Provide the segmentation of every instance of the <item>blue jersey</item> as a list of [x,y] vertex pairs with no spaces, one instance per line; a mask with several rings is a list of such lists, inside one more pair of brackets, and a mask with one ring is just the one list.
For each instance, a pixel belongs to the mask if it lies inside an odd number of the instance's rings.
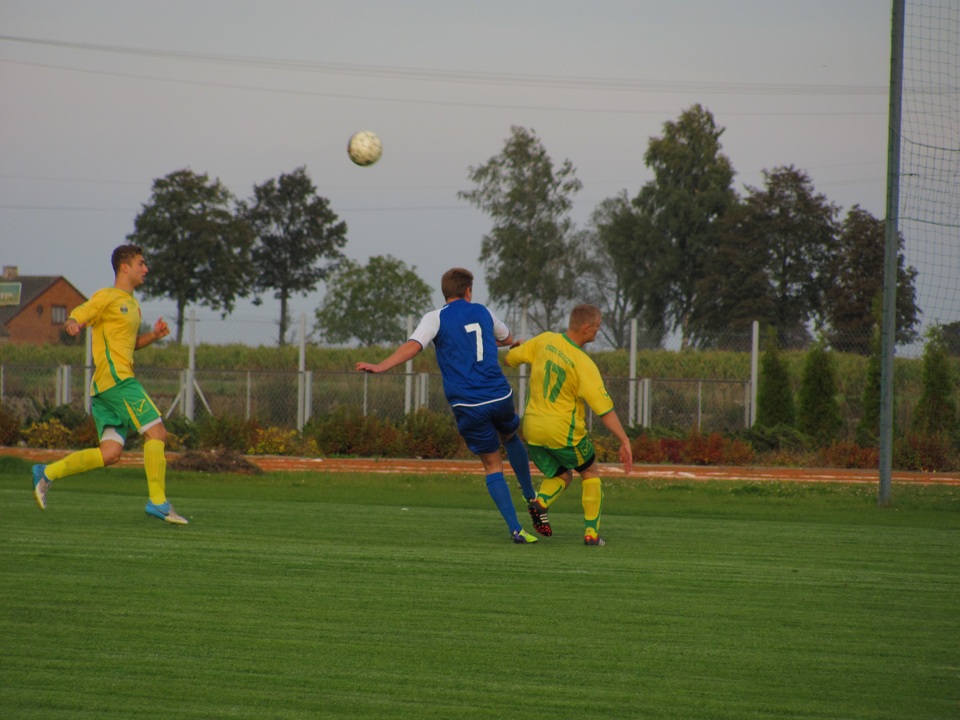
[[509,328],[484,306],[459,299],[425,315],[410,339],[424,346],[433,341],[442,378],[445,396],[452,407],[462,406],[469,407],[495,402],[511,396],[512,390],[499,365],[497,341],[509,337]]

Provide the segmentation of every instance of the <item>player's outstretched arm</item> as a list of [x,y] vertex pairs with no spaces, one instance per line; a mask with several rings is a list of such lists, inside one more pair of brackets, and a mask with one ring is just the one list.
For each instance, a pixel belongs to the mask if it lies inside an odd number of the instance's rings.
[[357,362],[355,368],[357,371],[373,373],[381,373],[405,362],[413,358],[422,350],[422,346],[417,342],[413,340],[409,340],[403,344],[390,356],[379,363],[374,364],[363,362]]
[[611,411],[600,417],[606,428],[617,437],[620,442],[619,453],[619,458],[624,467],[625,472],[631,472],[633,464],[632,447],[630,442],[615,411]]
[[161,316],[155,323],[152,331],[138,336],[135,345],[135,349],[140,349],[148,345],[169,335],[169,327],[165,320]]

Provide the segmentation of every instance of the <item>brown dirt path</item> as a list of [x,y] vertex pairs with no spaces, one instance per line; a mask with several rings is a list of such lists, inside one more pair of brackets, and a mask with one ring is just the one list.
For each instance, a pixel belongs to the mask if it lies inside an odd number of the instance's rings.
[[[879,482],[878,471],[820,468],[691,466],[669,465],[637,465],[630,474],[625,474],[621,465],[604,464],[603,474],[608,477],[624,477],[683,481],[696,480],[729,480],[860,483],[867,484]],[[455,474],[480,475],[484,472],[478,460],[430,460],[383,458],[299,458],[283,456],[245,456],[249,461],[266,471],[358,472],[392,474]],[[892,481],[898,483],[941,485],[960,485],[960,473],[893,472]],[[52,462],[66,455],[69,451],[5,447],[0,447],[0,455],[15,456],[42,463]],[[126,452],[118,464],[126,467],[142,465],[142,455],[138,452]],[[172,460],[178,454],[168,452],[168,460]]]

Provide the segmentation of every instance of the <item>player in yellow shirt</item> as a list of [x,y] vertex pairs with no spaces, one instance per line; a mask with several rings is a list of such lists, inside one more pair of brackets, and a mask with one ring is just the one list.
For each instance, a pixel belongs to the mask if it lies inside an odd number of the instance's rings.
[[32,468],[34,497],[41,510],[46,510],[46,496],[52,481],[116,463],[121,456],[128,432],[134,430],[143,436],[144,459],[149,495],[145,513],[174,525],[185,525],[189,522],[177,513],[167,499],[165,492],[165,451],[166,433],[161,414],[134,374],[134,351],[169,335],[169,327],[162,318],[157,320],[151,332],[139,335],[142,319],[139,305],[132,291],[142,284],[148,271],[141,248],[134,245],[122,245],[115,249],[111,259],[115,274],[115,286],[98,290],[90,299],[73,310],[64,325],[66,332],[75,337],[88,325],[92,330],[92,345],[95,370],[91,386],[92,412],[100,442],[99,447],[78,451],[48,465],[36,465]]
[[575,470],[582,477],[582,503],[585,520],[585,545],[605,545],[604,540],[598,535],[602,503],[602,491],[594,447],[585,423],[585,406],[588,405],[620,442],[619,458],[628,472],[632,467],[632,451],[630,442],[614,409],[597,366],[581,348],[595,339],[601,325],[601,312],[595,305],[581,304],[572,309],[566,333],[546,332],[511,348],[504,361],[513,368],[525,363],[531,366],[528,398],[524,413],[522,429],[530,457],[545,477],[536,498],[527,504],[537,532],[547,537],[552,534],[546,509],[569,486]]

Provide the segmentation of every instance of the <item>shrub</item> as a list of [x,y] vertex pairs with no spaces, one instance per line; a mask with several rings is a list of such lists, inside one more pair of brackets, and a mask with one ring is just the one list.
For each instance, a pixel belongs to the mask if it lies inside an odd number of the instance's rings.
[[804,364],[799,395],[798,428],[812,438],[820,445],[826,446],[837,438],[843,424],[837,399],[837,381],[836,372],[831,356],[821,341],[814,344],[807,353]]
[[310,438],[303,438],[296,430],[286,430],[274,427],[268,428],[256,428],[253,433],[252,445],[247,449],[247,453],[253,455],[287,455],[316,456],[318,451],[316,442]]
[[199,435],[200,447],[206,449],[221,448],[243,453],[252,445],[255,432],[260,425],[255,421],[226,416],[219,418],[208,416],[199,425]]
[[405,442],[404,455],[426,459],[440,459],[469,456],[469,453],[463,440],[459,435],[454,422],[448,413],[438,413],[423,408],[406,416],[402,426]]
[[770,326],[767,333],[766,348],[760,363],[757,402],[757,425],[772,427],[780,425],[793,426],[796,418],[789,373],[779,349],[776,329]]
[[879,449],[875,447],[862,447],[855,442],[845,441],[836,441],[822,451],[820,465],[833,468],[868,469],[874,469],[879,467]]
[[644,464],[663,464],[670,461],[661,443],[660,439],[649,437],[645,435],[640,435],[633,440],[632,444],[633,458],[635,463]]
[[29,426],[23,433],[25,440],[30,448],[57,449],[69,447],[71,443],[71,431],[57,419],[55,418],[45,422],[37,422]]
[[913,421],[913,431],[929,437],[944,435],[955,439],[957,435],[957,411],[954,396],[955,384],[950,360],[942,328],[936,325],[928,333],[928,339],[923,354],[922,390]]
[[95,447],[99,445],[99,438],[97,433],[96,424],[93,418],[89,416],[85,416],[83,422],[72,430],[71,437],[70,447],[77,448]]
[[770,427],[758,425],[744,431],[738,435],[758,453],[774,453],[778,452],[801,453],[808,451],[812,446],[812,440],[794,427],[785,425],[778,425]]
[[164,422],[168,433],[168,448],[172,450],[197,450],[201,444],[201,436],[199,426],[182,415],[177,415]]
[[313,441],[319,454],[331,456],[363,456],[367,457],[398,456],[403,454],[402,432],[388,419],[373,415],[365,416],[358,411],[349,411],[341,407],[328,415],[311,419],[304,428],[303,435]]
[[739,439],[725,437],[719,433],[704,435],[696,431],[691,431],[686,438],[655,438],[640,436],[633,441],[634,462],[648,464],[671,463],[701,465],[747,465],[753,463],[757,455],[750,445]]
[[52,420],[57,420],[65,427],[72,430],[79,428],[87,421],[89,417],[84,411],[76,409],[68,405],[42,407],[39,419],[40,422],[48,422]]
[[960,460],[950,438],[941,434],[932,434],[908,433],[895,439],[893,451],[893,464],[895,468],[903,470],[929,472],[948,472],[960,469]]
[[0,404],[0,445],[11,446],[17,444],[21,438],[21,419],[13,412]]

